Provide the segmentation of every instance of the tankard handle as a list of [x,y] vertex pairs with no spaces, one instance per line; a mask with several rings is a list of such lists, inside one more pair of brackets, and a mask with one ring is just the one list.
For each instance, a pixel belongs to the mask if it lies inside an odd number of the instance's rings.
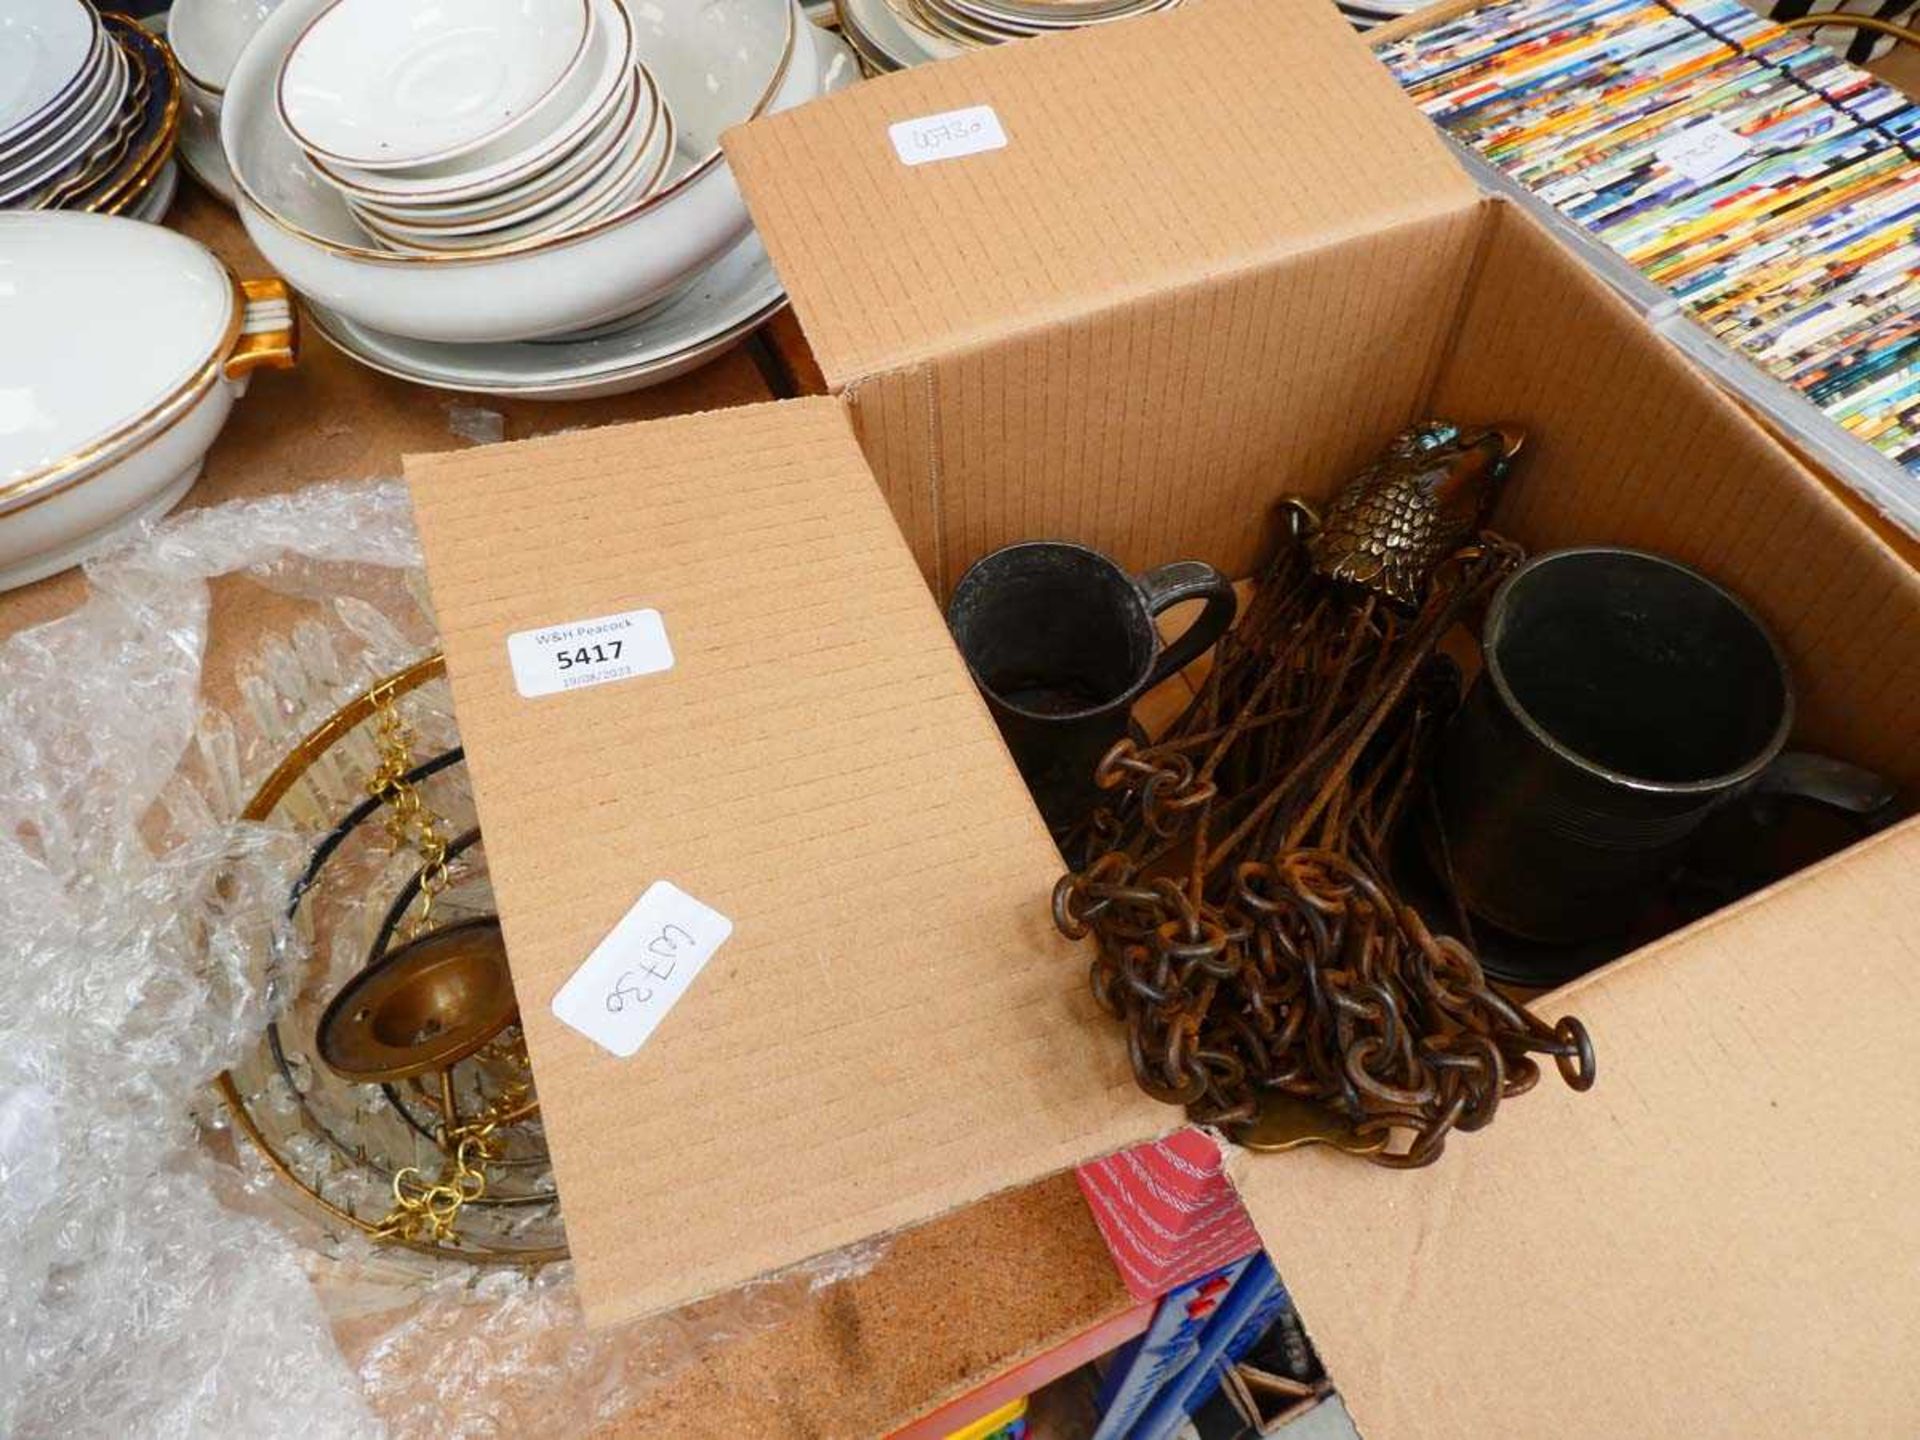
[[1195,599],[1205,600],[1205,610],[1179,638],[1164,647],[1143,688],[1149,690],[1185,668],[1214,645],[1232,624],[1237,612],[1238,598],[1231,581],[1214,567],[1202,561],[1188,560],[1162,565],[1134,579],[1150,616],[1157,616],[1178,603]]
[[1861,767],[1810,751],[1784,751],[1768,765],[1748,793],[1802,799],[1857,820],[1864,836],[1886,828],[1900,816],[1895,788],[1887,779]]

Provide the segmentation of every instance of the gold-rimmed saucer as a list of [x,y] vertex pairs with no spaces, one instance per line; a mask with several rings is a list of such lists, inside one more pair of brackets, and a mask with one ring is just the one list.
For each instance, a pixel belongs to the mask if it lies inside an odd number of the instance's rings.
[[[92,146],[61,174],[52,178],[43,189],[25,198],[19,208],[38,209],[66,208],[70,201],[91,191],[116,172],[132,146],[151,91],[151,82],[144,67],[132,56],[122,51],[131,74],[128,92],[119,109]],[[106,43],[120,48],[109,30]]]

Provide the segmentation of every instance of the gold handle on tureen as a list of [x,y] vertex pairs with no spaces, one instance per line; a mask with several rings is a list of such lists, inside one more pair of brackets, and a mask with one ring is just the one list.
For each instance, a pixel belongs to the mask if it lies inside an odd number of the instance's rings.
[[288,369],[297,363],[300,341],[299,315],[291,293],[282,279],[240,280],[242,296],[242,330],[224,365],[226,378],[239,381],[261,368]]

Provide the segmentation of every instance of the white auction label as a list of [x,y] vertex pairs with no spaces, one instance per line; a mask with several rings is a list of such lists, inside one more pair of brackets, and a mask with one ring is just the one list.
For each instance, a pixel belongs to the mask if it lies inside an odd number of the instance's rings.
[[1658,145],[1656,153],[1660,163],[1697,184],[1705,183],[1746,159],[1752,149],[1746,140],[1725,126],[1714,121],[1705,121],[1687,128]]
[[997,114],[991,105],[982,104],[895,123],[889,127],[889,135],[900,161],[909,166],[957,158],[1007,147],[1008,140]]
[[552,1011],[558,1019],[620,1058],[632,1057],[648,1039],[732,932],[732,921],[663,880],[654,882],[553,998]]
[[510,634],[508,638],[509,657],[518,694],[526,698],[535,698],[667,670],[676,662],[659,611],[643,609]]

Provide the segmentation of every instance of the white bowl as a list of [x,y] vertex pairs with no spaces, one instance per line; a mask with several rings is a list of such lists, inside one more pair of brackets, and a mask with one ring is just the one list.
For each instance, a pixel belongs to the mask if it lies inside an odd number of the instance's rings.
[[166,18],[166,36],[185,80],[203,92],[218,98],[245,43],[279,4],[281,0],[174,0]]
[[0,590],[27,583],[71,566],[111,529],[129,520],[166,511],[184,494],[253,368],[292,363],[298,342],[291,303],[280,281],[239,283],[205,247],[177,233],[129,219],[50,210],[0,215],[0,334],[0,392],[16,402],[0,408]]
[[[785,294],[757,234],[750,232],[739,244],[668,297],[641,311],[570,336],[511,344],[445,345],[387,335],[312,305],[308,311],[314,325],[348,355],[372,368],[409,381],[444,389],[516,398],[559,400],[618,394],[657,384],[693,370],[759,326],[785,305]],[[844,88],[860,77],[856,57],[843,38],[818,30],[813,36],[824,94]]]
[[350,197],[407,203],[476,198],[536,176],[578,149],[583,139],[617,112],[635,62],[633,25],[625,4],[612,0],[590,0],[593,23],[584,65],[568,83],[569,93],[562,103],[568,114],[537,134],[506,147],[488,146],[469,155],[437,163],[396,170],[376,170],[341,164],[310,153],[307,157],[322,176]]
[[420,384],[481,394],[551,399],[618,393],[657,383],[694,368],[762,322],[785,303],[785,296],[758,237],[750,233],[734,249],[693,278],[678,295],[592,335],[506,345],[442,345],[385,335],[315,307],[312,323],[347,354],[372,368]]
[[321,180],[276,117],[273,90],[279,62],[292,38],[326,0],[289,0],[248,46],[230,81],[222,115],[222,142],[239,191],[239,211],[250,236],[271,264],[298,289],[353,320],[397,335],[454,342],[519,340],[579,330],[638,308],[664,295],[744,238],[751,221],[716,141],[726,125],[813,99],[821,83],[809,26],[791,0],[655,0],[656,23],[673,32],[675,42],[646,49],[656,83],[681,127],[679,159],[668,183],[642,201],[565,235],[457,255],[409,256],[367,246],[340,195]]
[[278,86],[280,117],[304,149],[317,156],[365,169],[411,168],[493,150],[500,159],[569,117],[585,94],[568,83],[586,67],[594,16],[589,0],[335,0],[312,19],[287,52]]
[[[721,132],[757,113],[750,102],[763,91],[784,47],[791,47],[793,70],[804,80],[805,100],[818,94],[819,76],[813,38],[817,33],[799,9],[738,0],[651,0],[633,7],[637,51],[651,71],[675,119],[683,152],[695,158],[718,154]],[[767,110],[790,108],[786,103],[775,102]]]
[[823,96],[845,88],[861,79],[861,67],[857,53],[845,37],[831,30],[816,28],[814,39],[817,58],[821,73],[820,91]]

